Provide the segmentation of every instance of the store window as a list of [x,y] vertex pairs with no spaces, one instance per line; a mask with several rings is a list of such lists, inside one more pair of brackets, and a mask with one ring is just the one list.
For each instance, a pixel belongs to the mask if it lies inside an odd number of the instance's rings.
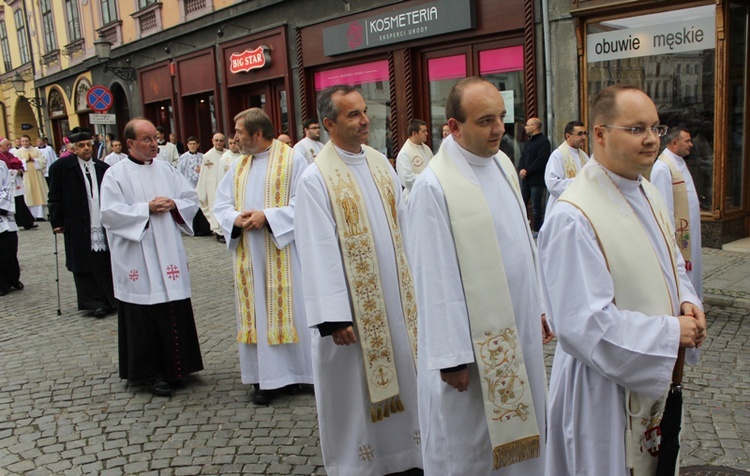
[[747,79],[748,37],[748,23],[750,11],[750,7],[736,2],[730,4],[729,20],[728,57],[729,96],[728,110],[728,135],[727,140],[728,148],[726,205],[728,209],[742,208],[745,198],[744,193],[746,189],[745,184],[746,171],[744,166],[747,153],[747,137],[745,133],[748,129],[747,95],[748,88]]
[[368,116],[370,120],[370,130],[368,144],[383,153],[389,158],[393,158],[392,142],[390,136],[390,97],[388,60],[382,60],[368,63],[316,72],[314,78],[316,92],[331,86],[341,84],[351,85],[362,95],[366,102]]
[[433,148],[437,151],[442,141],[442,127],[447,121],[445,110],[447,99],[451,89],[454,85],[467,76],[466,55],[463,54],[429,59],[427,60],[428,72],[431,115],[431,128]]
[[671,127],[682,126],[690,131],[694,146],[686,161],[696,185],[702,211],[711,211],[716,208],[713,202],[714,165],[715,55],[715,5],[610,20],[588,24],[587,39],[587,104],[602,89],[616,83],[632,84],[642,89],[655,101],[661,123]]

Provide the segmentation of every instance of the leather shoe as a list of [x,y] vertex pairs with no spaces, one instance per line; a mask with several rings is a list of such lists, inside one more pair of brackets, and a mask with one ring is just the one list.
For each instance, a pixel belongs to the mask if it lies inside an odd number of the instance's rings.
[[217,242],[224,243],[226,243],[226,240],[224,236],[220,235],[217,234],[216,237]]
[[172,393],[172,388],[167,382],[163,381],[158,381],[151,386],[151,390],[152,394],[158,396],[171,397]]
[[302,386],[299,384],[292,384],[284,387],[284,390],[288,395],[293,396],[301,394],[303,390]]
[[34,228],[38,228],[40,226],[37,224],[33,224],[32,226],[28,226],[24,227],[26,231],[27,230],[34,229]]
[[7,289],[0,289],[0,296],[4,296],[8,294],[9,290]]
[[106,317],[107,313],[107,311],[103,308],[98,308],[94,310],[93,315],[96,318],[102,318]]
[[273,391],[269,390],[256,389],[253,398],[253,404],[258,405],[268,406],[273,399]]
[[20,290],[24,289],[24,286],[22,282],[21,281],[17,281],[17,282],[11,285],[11,287],[16,288],[14,289]]

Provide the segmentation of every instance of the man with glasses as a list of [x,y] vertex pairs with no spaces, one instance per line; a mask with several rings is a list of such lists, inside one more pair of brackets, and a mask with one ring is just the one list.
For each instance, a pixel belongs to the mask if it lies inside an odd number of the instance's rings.
[[586,142],[588,134],[583,123],[579,121],[571,121],[565,126],[564,133],[565,140],[550,156],[545,171],[545,183],[549,193],[545,215],[548,215],[559,197],[573,180],[590,157],[582,150]]
[[[706,337],[706,320],[700,303],[685,271],[684,262],[673,239],[667,206],[657,189],[641,176],[655,160],[666,126],[660,126],[655,105],[647,95],[633,86],[615,85],[602,90],[593,100],[589,116],[593,123],[593,156],[555,204],[539,237],[541,284],[548,319],[558,339],[550,380],[548,413],[547,475],[608,474],[654,475],[657,463],[659,426],[680,348],[699,348]],[[687,361],[698,360],[692,352]]]
[[322,149],[324,145],[320,140],[320,126],[317,119],[312,118],[304,122],[303,126],[304,138],[294,145],[294,151],[305,156],[309,163],[313,162]]
[[551,148],[549,140],[542,132],[542,122],[539,118],[533,117],[528,119],[524,127],[528,140],[525,145],[517,168],[521,182],[521,190],[523,199],[526,204],[531,200],[531,209],[533,218],[532,225],[533,238],[536,238],[544,219],[544,212],[542,205],[545,188],[544,174],[546,165],[550,156]]
[[123,133],[129,152],[128,159],[109,169],[102,182],[101,195],[101,221],[107,232],[111,251],[115,296],[120,300],[118,325],[119,357],[119,376],[130,383],[150,385],[153,395],[170,396],[189,374],[202,370],[203,366],[192,307],[189,268],[181,234],[193,235],[192,221],[199,208],[198,194],[178,170],[162,160],[154,160],[159,152],[156,127],[145,118],[134,118],[126,124]]
[[686,263],[686,269],[699,299],[703,298],[702,278],[700,204],[693,179],[685,161],[693,146],[690,133],[682,127],[675,127],[669,129],[665,137],[666,148],[658,158],[650,174],[650,180],[663,195],[673,218],[675,236],[682,255]]

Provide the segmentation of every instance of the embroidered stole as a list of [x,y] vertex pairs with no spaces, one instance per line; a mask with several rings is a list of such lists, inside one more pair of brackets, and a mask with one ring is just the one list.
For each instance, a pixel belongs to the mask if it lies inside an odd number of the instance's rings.
[[[267,339],[269,345],[297,343],[298,339],[293,319],[292,270],[290,246],[279,249],[274,245],[267,227],[263,231],[266,239],[266,269]],[[237,301],[241,323],[237,341],[241,343],[257,344],[256,314],[254,304],[255,294],[249,232],[243,232],[235,253],[234,269]],[[293,150],[275,139],[270,147],[265,192],[265,208],[275,208],[288,205],[290,197],[293,163]],[[253,164],[253,155],[243,155],[239,159],[234,178],[235,182],[235,203],[238,210],[244,209],[248,178]]]
[[[614,284],[615,302],[618,308],[641,312],[650,316],[675,314],[675,307],[670,294],[667,280],[662,271],[657,254],[643,226],[628,203],[615,184],[598,163],[591,163],[579,172],[578,177],[560,197],[560,201],[565,201],[580,209],[591,224],[595,232]],[[634,475],[655,475],[659,448],[659,427],[668,389],[665,389],[663,398],[655,399],[634,392],[626,391],[627,428],[625,442],[626,460]],[[641,184],[670,256],[671,276],[679,293],[679,282],[672,228],[667,207],[658,191],[650,182],[643,180]]]
[[[367,384],[371,403],[371,417],[373,422],[379,421],[405,408],[398,395],[399,391],[397,374],[387,313],[373,233],[365,200],[356,179],[330,142],[324,146],[315,161],[323,175],[331,201],[351,302],[354,319],[359,336],[364,361]],[[381,197],[383,207],[389,226],[396,259],[402,309],[415,367],[417,356],[417,311],[412,278],[404,250],[397,214],[395,189],[391,173],[392,167],[378,151],[363,144],[367,157],[367,165]]]
[[[461,159],[456,156],[462,152],[455,150],[450,151],[456,158],[450,158],[446,142],[431,162],[431,167],[438,178],[446,198],[467,305],[475,357],[480,377],[486,418],[492,449],[494,470],[540,456],[540,437],[520,342],[518,337],[513,307],[502,257],[489,206],[479,185],[469,180],[457,164]],[[504,154],[499,153],[499,164],[504,175],[513,188],[520,209],[522,201],[520,189],[513,165]]]
[[[572,148],[564,141],[558,148],[562,155],[563,159],[565,178],[568,179],[575,178],[579,170],[579,168],[570,150]],[[585,165],[587,161],[585,153],[578,148],[578,155],[581,166],[581,168]]]
[[668,166],[672,180],[675,237],[678,247],[685,261],[691,261],[691,248],[690,221],[688,197],[685,177],[679,169],[673,157],[665,150],[658,158]]

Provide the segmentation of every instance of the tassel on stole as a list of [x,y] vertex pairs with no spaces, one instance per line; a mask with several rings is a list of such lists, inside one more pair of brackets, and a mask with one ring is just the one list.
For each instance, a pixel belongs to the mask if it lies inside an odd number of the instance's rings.
[[371,419],[373,423],[376,423],[397,413],[402,412],[406,409],[397,394],[396,396],[388,399],[382,402],[374,403],[371,406]]
[[516,463],[540,457],[540,437],[536,435],[505,444],[494,448],[493,451],[493,470],[497,470],[503,467],[506,467]]

